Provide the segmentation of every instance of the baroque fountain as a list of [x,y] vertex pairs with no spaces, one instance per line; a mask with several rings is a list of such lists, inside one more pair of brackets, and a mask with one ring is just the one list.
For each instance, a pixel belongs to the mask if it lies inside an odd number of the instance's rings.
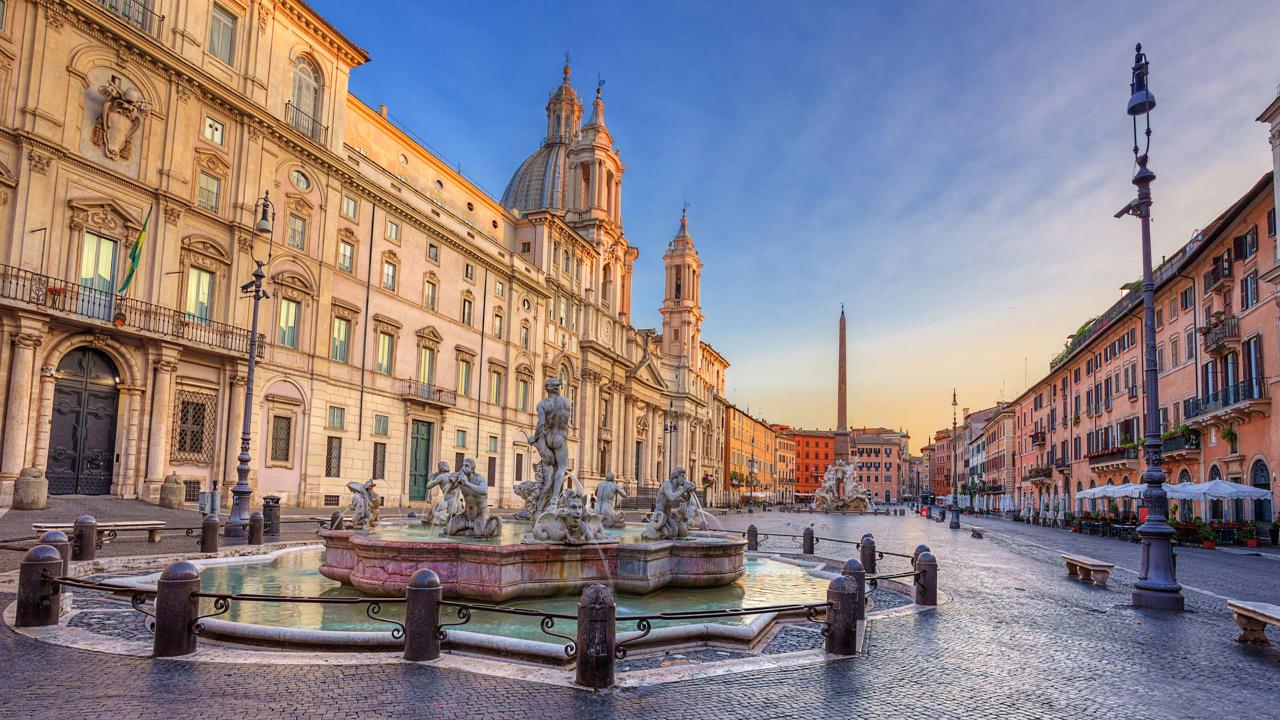
[[452,472],[445,463],[428,483],[428,494],[438,487],[443,494],[414,525],[378,526],[376,512],[379,502],[368,484],[353,483],[352,529],[321,530],[325,551],[320,573],[372,596],[402,596],[414,572],[427,567],[439,574],[445,596],[501,603],[513,599],[574,594],[595,583],[607,583],[620,592],[644,595],[662,588],[706,588],[730,585],[744,575],[746,541],[739,537],[709,532],[694,487],[682,468],[675,468],[660,487],[652,512],[639,530],[627,526],[616,503],[624,494],[610,473],[596,488],[593,499],[568,470],[567,434],[571,412],[568,401],[560,394],[559,379],[547,380],[547,396],[537,405],[538,423],[530,442],[540,456],[532,478],[514,489],[526,504],[508,524],[488,511],[488,481],[469,458]]

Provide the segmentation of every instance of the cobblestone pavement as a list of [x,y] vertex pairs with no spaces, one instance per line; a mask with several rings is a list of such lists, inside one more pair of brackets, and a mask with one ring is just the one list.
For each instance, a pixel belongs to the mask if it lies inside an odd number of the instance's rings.
[[[55,707],[58,717],[164,718],[323,717],[580,718],[911,718],[1259,718],[1280,716],[1280,635],[1270,630],[1276,645],[1262,649],[1239,645],[1223,597],[1244,589],[1263,601],[1278,602],[1276,561],[1180,549],[1181,579],[1206,592],[1187,590],[1187,613],[1167,614],[1134,610],[1127,605],[1134,576],[1117,568],[1110,589],[1097,589],[1067,578],[1056,552],[1069,548],[1134,567],[1138,552],[1134,545],[985,520],[986,540],[918,518],[761,514],[721,517],[724,526],[740,530],[753,521],[764,530],[797,533],[811,522],[820,536],[854,538],[872,530],[881,549],[905,550],[926,542],[940,558],[942,588],[952,600],[935,611],[880,619],[870,626],[870,654],[854,659],[717,676],[600,694],[416,664],[353,666],[252,666],[108,656],[42,644],[0,629],[0,718],[45,717]],[[852,555],[819,542],[819,551],[835,556]],[[901,567],[890,557],[882,569],[890,572]],[[786,553],[795,549],[771,538]]]

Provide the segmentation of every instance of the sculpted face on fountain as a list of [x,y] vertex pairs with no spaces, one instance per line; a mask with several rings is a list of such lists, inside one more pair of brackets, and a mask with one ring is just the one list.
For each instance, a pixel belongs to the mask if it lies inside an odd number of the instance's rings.
[[598,515],[586,506],[586,496],[571,487],[566,487],[556,508],[548,511],[539,516],[530,535],[526,540],[537,542],[552,542],[570,545],[580,545],[604,539],[604,533]]

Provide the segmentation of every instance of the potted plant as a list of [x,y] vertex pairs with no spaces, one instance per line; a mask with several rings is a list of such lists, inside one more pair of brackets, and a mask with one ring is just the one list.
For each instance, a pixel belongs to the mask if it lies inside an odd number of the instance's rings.
[[1202,524],[1199,529],[1201,543],[1202,542],[1203,549],[1212,550],[1216,548],[1216,537],[1211,527]]
[[1227,427],[1221,431],[1221,437],[1225,442],[1234,443],[1238,437],[1237,433],[1233,427]]
[[1244,540],[1246,547],[1250,548],[1254,548],[1258,547],[1258,527],[1255,521],[1246,522],[1242,529],[1241,535]]

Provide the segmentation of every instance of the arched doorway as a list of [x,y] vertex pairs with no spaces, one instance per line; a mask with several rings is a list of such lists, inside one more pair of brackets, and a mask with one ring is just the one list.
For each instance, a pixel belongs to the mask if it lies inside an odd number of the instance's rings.
[[118,401],[117,368],[110,358],[99,350],[89,347],[79,347],[67,353],[58,365],[59,378],[55,383],[47,473],[50,494],[108,494],[111,488],[115,457],[115,437]]
[[[1250,474],[1250,484],[1256,488],[1270,490],[1271,486],[1269,468],[1264,460],[1258,459],[1252,466]],[[1268,498],[1253,501],[1253,519],[1261,525],[1269,524],[1272,520],[1272,500]]]
[[[1178,510],[1178,519],[1183,522],[1192,522],[1193,515],[1192,504],[1191,500],[1177,502]],[[1193,482],[1190,472],[1186,468],[1182,468],[1178,475],[1178,480],[1179,484],[1192,484]]]

